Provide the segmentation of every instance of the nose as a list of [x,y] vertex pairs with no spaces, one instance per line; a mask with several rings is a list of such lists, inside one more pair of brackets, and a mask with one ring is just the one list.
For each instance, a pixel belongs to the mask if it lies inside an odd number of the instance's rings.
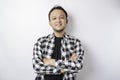
[[61,22],[61,19],[59,18],[57,18],[57,22]]

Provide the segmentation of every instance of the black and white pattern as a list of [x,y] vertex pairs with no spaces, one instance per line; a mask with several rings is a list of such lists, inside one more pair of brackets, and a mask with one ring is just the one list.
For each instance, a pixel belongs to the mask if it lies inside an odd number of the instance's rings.
[[[76,76],[76,72],[77,73],[82,69],[83,65],[83,60],[84,50],[82,48],[80,40],[73,37],[69,35],[65,34],[62,40],[61,41],[62,46],[61,47],[61,58],[62,58],[61,60],[57,60],[56,65],[57,66],[49,66],[44,64],[42,60],[44,58],[51,58],[51,54],[53,53],[54,43],[54,38],[55,38],[54,34],[50,34],[50,35],[43,37],[39,38],[37,42],[34,46],[33,53],[33,60],[32,58],[33,63],[33,67],[35,71],[38,75],[41,80],[44,80],[44,74],[60,74],[60,70],[63,69],[64,69],[65,73],[63,80],[72,80],[72,78]],[[69,60],[70,56],[74,53],[78,54],[78,57],[76,61],[73,61]]]

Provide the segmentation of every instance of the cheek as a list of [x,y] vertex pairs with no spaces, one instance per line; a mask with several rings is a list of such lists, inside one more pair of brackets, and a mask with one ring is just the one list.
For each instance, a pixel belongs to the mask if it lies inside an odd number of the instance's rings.
[[54,23],[52,20],[50,23],[51,26],[55,24]]
[[66,25],[67,23],[67,21],[64,21],[63,24]]
[[63,20],[64,24],[67,24],[67,20]]

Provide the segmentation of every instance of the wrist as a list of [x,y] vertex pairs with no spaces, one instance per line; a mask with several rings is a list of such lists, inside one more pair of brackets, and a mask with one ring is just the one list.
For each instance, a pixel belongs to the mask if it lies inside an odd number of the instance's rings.
[[60,73],[64,73],[65,72],[63,68],[62,70],[61,68]]

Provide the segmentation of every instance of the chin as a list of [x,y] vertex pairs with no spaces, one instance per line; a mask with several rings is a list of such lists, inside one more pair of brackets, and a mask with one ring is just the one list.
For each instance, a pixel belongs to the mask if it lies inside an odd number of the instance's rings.
[[59,32],[63,32],[65,30],[63,29],[58,29],[60,30],[54,29],[54,31]]

